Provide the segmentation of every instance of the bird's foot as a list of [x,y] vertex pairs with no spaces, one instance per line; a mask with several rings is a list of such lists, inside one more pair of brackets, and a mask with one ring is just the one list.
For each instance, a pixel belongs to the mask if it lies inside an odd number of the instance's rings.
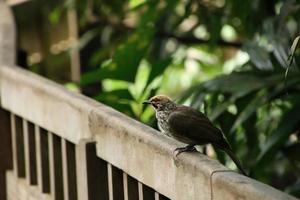
[[173,153],[176,158],[180,153],[185,152],[195,151],[193,152],[197,151],[195,147],[193,146],[195,145],[188,145],[184,147],[179,147],[175,149]]

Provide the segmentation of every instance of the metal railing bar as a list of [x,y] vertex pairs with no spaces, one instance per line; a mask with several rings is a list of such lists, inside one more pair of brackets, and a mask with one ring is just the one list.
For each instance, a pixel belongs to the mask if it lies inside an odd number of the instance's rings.
[[158,192],[155,192],[155,200],[160,200],[160,196]]
[[40,136],[40,130],[39,126],[35,125],[34,127],[35,133],[34,131],[35,135],[36,152],[36,161],[37,177],[37,183],[40,190],[41,192],[43,187],[42,184],[43,184],[42,177],[42,168],[41,153]]
[[77,195],[79,200],[84,199],[89,200],[88,182],[87,178],[88,176],[87,167],[87,149],[86,145],[88,141],[81,140],[75,147],[76,165],[76,166],[77,188]]
[[22,122],[23,124],[23,130],[24,142],[24,146],[25,162],[25,168],[26,180],[29,185],[30,185],[30,178],[31,174],[30,171],[30,163],[29,159],[30,161],[29,148],[30,148],[29,145],[29,141],[28,124],[27,122],[24,118]]
[[143,193],[143,184],[140,182],[138,182],[138,188],[139,200],[143,200],[144,199],[143,196],[144,196]]
[[10,113],[11,130],[12,143],[12,147],[13,163],[13,170],[16,177],[18,176],[18,171],[17,156],[17,152],[16,135],[15,118],[14,114]]
[[124,196],[124,200],[128,200],[128,176],[124,171],[123,174],[123,186]]
[[61,137],[61,142],[62,158],[62,163],[63,175],[63,179],[64,195],[64,200],[69,200],[69,187],[68,170],[67,153],[66,140],[62,138]]
[[108,186],[109,196],[109,200],[113,200],[114,199],[113,194],[113,182],[112,178],[113,180],[112,175],[112,167],[110,163],[107,163],[107,167],[108,179]]

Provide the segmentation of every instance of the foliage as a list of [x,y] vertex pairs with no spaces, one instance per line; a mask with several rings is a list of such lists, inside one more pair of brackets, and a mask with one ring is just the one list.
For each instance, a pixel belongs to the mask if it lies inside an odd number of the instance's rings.
[[[172,0],[163,1],[155,0],[99,1],[83,0],[75,4],[80,16],[81,37],[79,47],[83,51],[89,49],[82,76],[82,86],[97,84],[101,86],[101,90],[96,90],[91,94],[96,99],[132,117],[154,126],[153,111],[140,103],[154,94],[167,93],[182,103],[188,104],[206,113],[222,130],[253,177],[295,195],[300,194],[300,160],[297,154],[300,147],[299,139],[300,123],[300,78],[299,69],[300,53],[298,49],[300,26],[297,20],[300,19],[300,4],[295,1],[274,0],[268,2],[260,0],[246,0],[242,3],[236,0],[195,1],[191,0],[180,1]],[[220,152],[216,152],[221,161],[230,162]],[[54,13],[51,18],[56,19]]]

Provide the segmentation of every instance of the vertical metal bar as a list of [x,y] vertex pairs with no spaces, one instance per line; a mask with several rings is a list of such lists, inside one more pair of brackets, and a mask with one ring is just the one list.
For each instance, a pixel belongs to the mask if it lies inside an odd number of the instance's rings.
[[50,171],[49,169],[50,181],[50,186],[51,190],[50,193],[54,200],[55,194],[55,180],[53,179],[55,179],[54,175],[55,177],[54,166],[55,168],[54,163],[53,146],[53,137],[52,137],[53,135],[49,132],[47,132],[48,139],[49,153],[49,167]]
[[88,188],[87,169],[87,154],[86,145],[87,141],[83,141],[85,140],[81,141],[75,146],[76,158],[76,163],[77,169],[76,167],[77,185],[77,194],[79,200],[84,199],[88,200]]
[[10,116],[11,127],[12,141],[12,146],[13,162],[13,170],[16,177],[18,176],[18,171],[17,154],[17,150],[16,137],[16,133],[15,118],[14,114],[11,113]]
[[67,158],[68,160],[67,155],[67,148],[66,150],[67,146],[66,141],[65,139],[61,139],[62,158],[63,177],[64,194],[64,198],[65,200],[69,200],[69,191],[68,174],[68,165]]
[[155,192],[155,200],[160,200],[159,193]]
[[35,136],[36,152],[36,160],[37,158],[36,162],[37,176],[37,183],[40,190],[41,192],[43,187],[42,184],[42,168],[41,153],[40,136],[40,129],[36,124],[35,126]]
[[129,200],[128,197],[128,181],[127,177],[128,177],[126,173],[124,171],[123,174],[123,186],[124,196],[124,200]]
[[143,200],[143,184],[140,182],[138,182],[138,188],[139,200]]
[[28,124],[27,122],[24,118],[23,120],[23,128],[24,144],[25,161],[25,169],[26,177],[26,181],[30,186],[30,163],[29,159],[30,161],[29,148],[30,148],[29,145],[29,141]]
[[109,196],[109,200],[113,200],[113,183],[111,182],[113,182],[112,178],[113,180],[112,175],[112,167],[110,163],[107,163],[107,167],[108,179],[108,186]]

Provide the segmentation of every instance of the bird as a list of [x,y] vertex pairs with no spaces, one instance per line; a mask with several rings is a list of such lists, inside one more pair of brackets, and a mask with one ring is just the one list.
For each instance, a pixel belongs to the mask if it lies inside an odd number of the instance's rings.
[[144,101],[143,104],[150,105],[154,108],[158,126],[161,131],[168,136],[186,144],[188,144],[184,147],[179,147],[174,150],[178,152],[176,156],[183,152],[195,151],[195,145],[205,145],[211,143],[214,147],[223,151],[231,158],[241,172],[245,175],[247,175],[240,161],[234,153],[229,143],[225,137],[222,131],[213,124],[206,115],[196,109],[184,105],[180,105],[171,100],[168,96],[164,95],[157,95],[152,97],[148,100]]

